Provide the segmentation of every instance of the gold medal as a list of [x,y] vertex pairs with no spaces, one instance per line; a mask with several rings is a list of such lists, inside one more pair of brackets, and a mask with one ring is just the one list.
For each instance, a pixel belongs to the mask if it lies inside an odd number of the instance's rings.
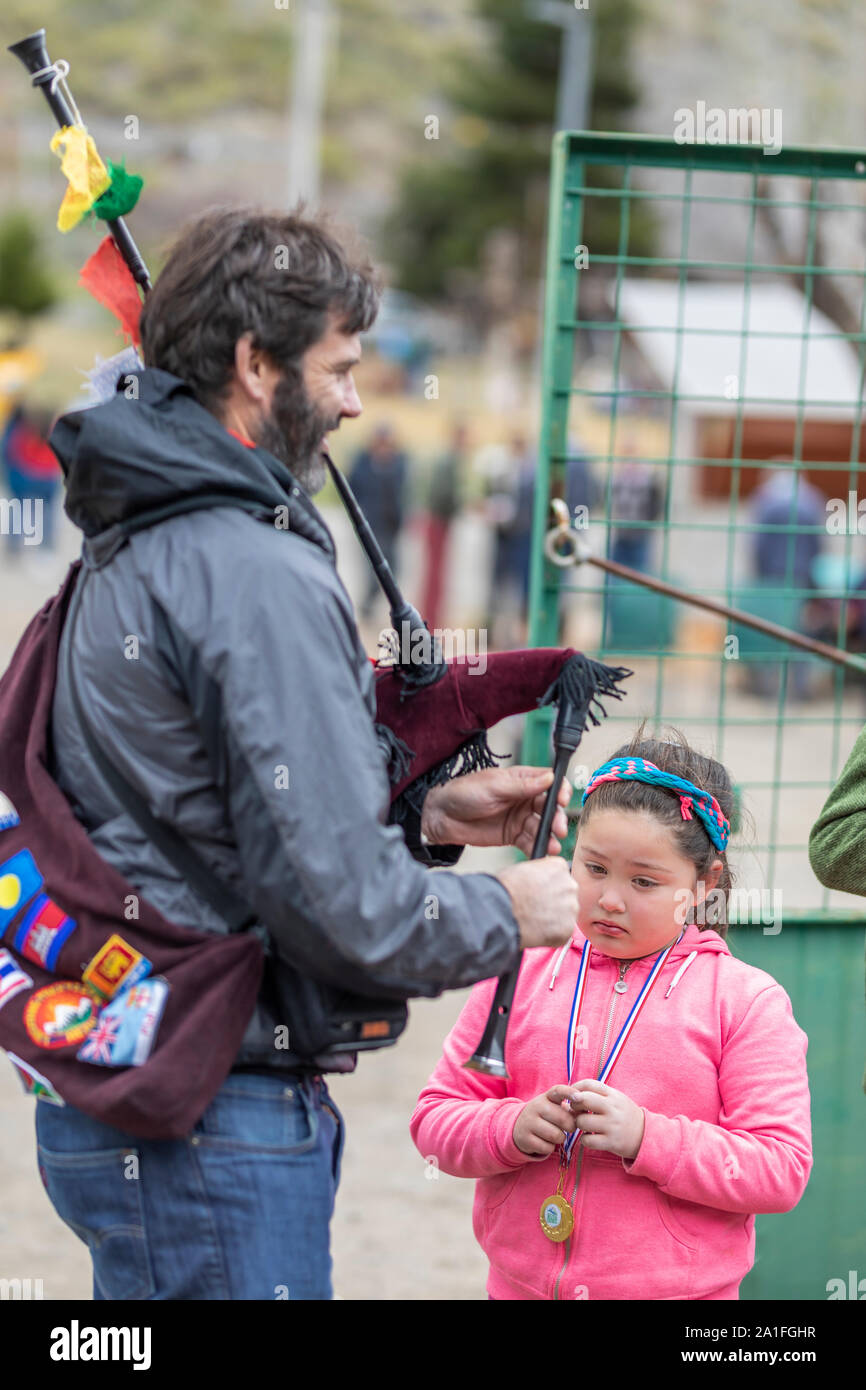
[[574,1227],[574,1214],[566,1198],[558,1192],[543,1201],[540,1212],[540,1222],[543,1232],[551,1241],[560,1242],[565,1240],[572,1234]]
[[569,1163],[561,1158],[556,1192],[542,1202],[540,1213],[540,1224],[545,1235],[554,1242],[562,1242],[570,1236],[574,1228],[574,1213],[568,1201],[563,1195],[562,1190]]

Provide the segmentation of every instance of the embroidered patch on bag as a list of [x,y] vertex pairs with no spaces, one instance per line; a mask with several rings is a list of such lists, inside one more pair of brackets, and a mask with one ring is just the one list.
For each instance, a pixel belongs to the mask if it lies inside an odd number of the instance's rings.
[[58,1106],[64,1106],[65,1102],[48,1079],[22,1059],[13,1053],[7,1052],[8,1057],[20,1079],[25,1092],[37,1098]]
[[114,934],[100,949],[83,971],[83,980],[107,998],[112,998],[120,989],[126,989],[145,978],[152,968],[150,960],[131,947],[121,936]]
[[0,832],[14,827],[20,824],[20,818],[15,808],[9,798],[0,790]]
[[95,1026],[76,1055],[80,1061],[113,1067],[142,1065],[150,1055],[169,991],[169,984],[163,977],[157,976],[120,991],[100,1010]]
[[23,849],[0,864],[0,933],[2,933],[23,905],[42,887],[43,879],[29,850]]
[[44,894],[39,894],[15,933],[13,944],[16,950],[26,958],[50,971],[54,970],[61,948],[76,927],[76,922]]
[[0,1009],[19,993],[32,987],[34,982],[19,966],[8,950],[0,948]]
[[42,987],[35,992],[25,1006],[23,1017],[25,1028],[30,1038],[39,1047],[54,1049],[80,1043],[94,1026],[101,1001],[100,996],[88,986],[79,981],[60,981]]

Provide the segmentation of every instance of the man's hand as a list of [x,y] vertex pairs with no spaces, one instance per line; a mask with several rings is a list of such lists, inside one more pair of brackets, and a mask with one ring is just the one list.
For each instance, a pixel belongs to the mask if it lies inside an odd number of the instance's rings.
[[579,1141],[583,1147],[613,1152],[627,1160],[633,1160],[637,1155],[642,1141],[645,1124],[644,1111],[623,1093],[594,1079],[585,1079],[564,1090],[572,1096],[572,1106],[578,1126],[583,1132]]
[[564,1085],[558,1085],[530,1101],[519,1113],[512,1132],[513,1141],[517,1148],[532,1158],[548,1158],[576,1127],[576,1117],[566,1105],[572,1089]]
[[[513,845],[529,856],[532,851],[548,789],[554,780],[552,768],[518,767],[485,769],[454,778],[428,792],[423,805],[421,829],[433,844],[464,844],[484,847]],[[552,855],[561,853],[561,841],[567,834],[568,824],[564,809],[571,798],[571,787],[565,778],[558,794],[558,806],[552,824],[546,853]]]
[[564,859],[548,855],[543,858],[508,865],[494,875],[504,885],[510,896],[512,909],[518,924],[521,949],[562,946],[572,938],[579,911],[579,896],[577,884]]

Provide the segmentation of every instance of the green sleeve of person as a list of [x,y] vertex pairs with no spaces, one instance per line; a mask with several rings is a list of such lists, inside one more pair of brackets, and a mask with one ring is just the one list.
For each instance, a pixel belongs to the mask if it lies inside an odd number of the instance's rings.
[[[811,831],[809,841],[809,858],[814,873],[822,884],[836,890],[866,896],[866,857],[863,852],[866,841],[866,728],[858,737],[839,779],[830,794]],[[862,1086],[866,1092],[866,1073]]]

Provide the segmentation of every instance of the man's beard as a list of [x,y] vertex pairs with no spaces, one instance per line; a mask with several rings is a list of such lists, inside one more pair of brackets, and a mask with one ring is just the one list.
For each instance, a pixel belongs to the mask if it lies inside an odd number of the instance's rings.
[[327,477],[327,466],[319,452],[323,436],[338,425],[339,421],[319,410],[308,396],[300,370],[295,365],[289,365],[275,387],[270,414],[263,421],[256,442],[286,466],[309,496],[313,496],[324,487]]

